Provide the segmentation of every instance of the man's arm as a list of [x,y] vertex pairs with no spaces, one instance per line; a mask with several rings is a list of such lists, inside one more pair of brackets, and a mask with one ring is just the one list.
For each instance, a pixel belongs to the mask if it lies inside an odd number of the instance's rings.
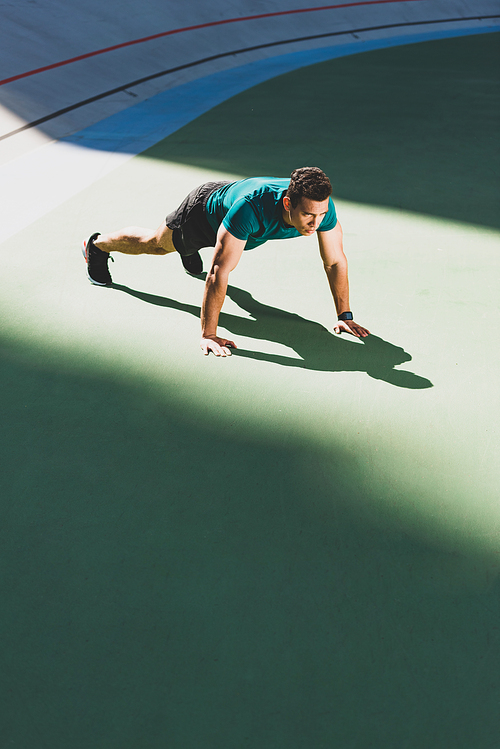
[[[336,308],[337,315],[350,311],[349,302],[349,292],[347,259],[343,250],[343,234],[339,221],[332,230],[324,232],[317,231],[320,253]],[[371,332],[351,320],[339,320],[333,329],[337,333],[348,332],[357,337],[365,337]]]
[[201,313],[202,336],[201,343],[202,352],[207,356],[211,350],[216,356],[231,356],[230,347],[237,348],[234,342],[217,336],[217,327],[220,313],[226,294],[228,283],[229,274],[238,264],[247,241],[237,239],[221,225],[217,235],[217,241],[211,267],[207,275]]

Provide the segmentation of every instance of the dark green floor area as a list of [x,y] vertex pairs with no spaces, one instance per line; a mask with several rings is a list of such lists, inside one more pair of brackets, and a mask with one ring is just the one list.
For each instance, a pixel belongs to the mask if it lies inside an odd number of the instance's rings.
[[151,157],[245,175],[288,176],[296,166],[319,165],[331,177],[336,198],[380,206],[387,206],[496,228],[500,227],[499,197],[500,151],[498,133],[500,118],[500,34],[490,34],[423,43],[354,55],[305,68],[266,82],[225,102],[146,152]]
[[94,748],[187,747],[368,747],[495,747],[498,738],[499,654],[495,641],[500,616],[498,583],[485,567],[478,576],[477,561],[422,544],[396,529],[374,529],[359,510],[364,495],[351,457],[338,452],[333,462],[281,434],[241,436],[241,424],[223,435],[217,425],[181,408],[172,394],[162,399],[142,386],[79,374],[56,356],[48,359],[3,342],[1,376],[3,439],[1,550],[3,577],[1,634],[3,692],[1,746]]

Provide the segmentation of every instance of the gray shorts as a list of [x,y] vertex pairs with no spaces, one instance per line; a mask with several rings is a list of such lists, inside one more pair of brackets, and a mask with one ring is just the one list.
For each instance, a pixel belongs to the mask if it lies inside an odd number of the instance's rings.
[[206,216],[205,209],[209,196],[216,190],[230,182],[228,181],[205,183],[191,191],[178,208],[166,216],[166,226],[173,230],[172,239],[175,249],[182,255],[186,256],[194,254],[200,249],[206,247],[214,247],[216,243],[216,233],[208,221]]

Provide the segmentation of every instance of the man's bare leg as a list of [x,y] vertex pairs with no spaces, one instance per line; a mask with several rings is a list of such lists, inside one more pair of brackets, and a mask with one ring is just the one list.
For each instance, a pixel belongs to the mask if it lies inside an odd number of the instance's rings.
[[144,254],[163,255],[175,252],[175,248],[172,239],[172,230],[163,223],[156,231],[149,229],[137,227],[127,227],[115,232],[104,234],[100,234],[93,242],[97,248],[108,253],[117,252],[134,255]]

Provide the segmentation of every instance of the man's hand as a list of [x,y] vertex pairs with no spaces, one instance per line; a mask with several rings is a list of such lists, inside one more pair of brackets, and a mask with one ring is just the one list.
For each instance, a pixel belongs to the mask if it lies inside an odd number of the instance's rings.
[[236,344],[230,340],[213,335],[214,336],[206,336],[202,337],[200,345],[204,355],[208,355],[211,351],[216,356],[223,356],[221,357],[231,356],[230,348],[237,348]]
[[367,337],[370,333],[370,331],[359,325],[352,320],[345,320],[347,321],[340,320],[334,327],[334,333],[340,334],[343,332],[349,333],[357,337]]

